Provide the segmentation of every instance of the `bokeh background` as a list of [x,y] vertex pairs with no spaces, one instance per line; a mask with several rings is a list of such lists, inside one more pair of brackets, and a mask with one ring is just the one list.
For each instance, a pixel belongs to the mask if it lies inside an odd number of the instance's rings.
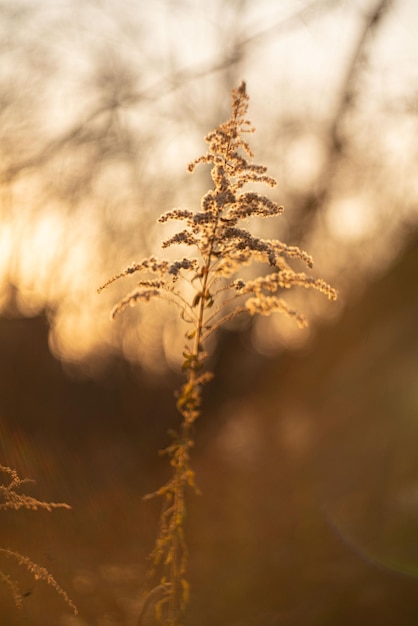
[[211,179],[203,167],[190,177],[186,164],[205,151],[204,135],[229,116],[230,90],[245,78],[250,99],[250,117],[257,130],[250,141],[257,158],[280,183],[270,196],[286,207],[284,215],[269,223],[267,235],[305,248],[315,257],[314,271],[340,290],[337,304],[308,293],[295,293],[295,301],[311,321],[303,332],[279,316],[243,321],[219,334],[210,364],[217,375],[206,391],[205,410],[197,430],[194,463],[202,495],[190,497],[188,524],[192,597],[186,624],[239,626],[414,625],[418,623],[418,141],[418,4],[413,0],[165,0],[13,1],[0,2],[0,461],[37,481],[26,488],[35,497],[71,503],[72,511],[1,512],[1,545],[21,551],[50,570],[81,610],[73,617],[54,591],[2,558],[0,567],[20,580],[25,604],[17,611],[6,587],[0,587],[0,623],[9,626],[134,626],[139,614],[146,559],[153,543],[159,505],[140,500],[167,478],[167,464],[156,452],[167,444],[167,431],[178,423],[172,395],[180,383],[178,325],[165,306],[134,308],[112,323],[109,310],[132,285],[127,279],[98,295],[95,289],[134,260],[160,252],[162,232],[155,219],[172,207],[196,208]]

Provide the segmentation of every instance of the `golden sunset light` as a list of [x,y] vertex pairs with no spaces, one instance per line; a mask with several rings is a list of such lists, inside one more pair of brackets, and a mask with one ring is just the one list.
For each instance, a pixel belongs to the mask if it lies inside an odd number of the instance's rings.
[[146,0],[96,1],[17,0],[0,2],[0,361],[2,388],[0,395],[0,623],[9,626],[237,626],[416,625],[418,612],[416,506],[418,489],[417,440],[418,110],[418,3],[413,0]]

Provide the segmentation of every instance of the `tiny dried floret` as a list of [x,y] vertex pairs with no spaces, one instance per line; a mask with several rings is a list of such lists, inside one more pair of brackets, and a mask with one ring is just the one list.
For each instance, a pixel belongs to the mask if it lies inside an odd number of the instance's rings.
[[128,306],[134,307],[139,301],[149,302],[151,299],[160,295],[160,289],[156,288],[146,288],[138,287],[132,291],[119,301],[117,305],[112,309],[111,317],[114,318],[124,310]]
[[193,234],[186,230],[184,230],[174,235],[162,243],[162,247],[165,248],[169,247],[174,244],[192,246],[197,244],[197,239]]
[[194,228],[195,227],[200,227],[201,225],[213,223],[216,218],[216,217],[213,213],[209,212],[203,213],[199,212],[199,213],[194,214],[192,220]]
[[256,194],[241,194],[237,199],[237,200],[229,209],[226,215],[227,219],[244,220],[254,216],[267,217],[274,217],[279,215],[284,211],[283,207],[263,196],[259,196]]
[[196,260],[192,259],[185,258],[178,261],[173,262],[169,267],[167,273],[177,278],[181,270],[197,270],[197,264]]
[[231,283],[231,287],[232,287],[238,291],[242,291],[245,289],[246,285],[246,283],[241,279],[237,279]]
[[192,219],[194,215],[192,211],[180,209],[173,209],[163,214],[159,217],[158,222],[163,223],[169,220],[177,220]]
[[284,313],[289,317],[294,318],[300,328],[303,328],[307,326],[307,321],[305,317],[297,311],[290,308],[284,300],[273,296],[265,296],[261,297],[257,297],[249,298],[246,302],[246,307],[251,315],[260,314],[258,315],[268,316],[276,312]]
[[333,288],[322,279],[317,279],[307,276],[303,273],[295,273],[291,271],[281,271],[279,274],[279,283],[281,287],[286,288],[294,286],[301,286],[307,288],[313,288],[323,293],[331,300],[337,300],[337,291]]

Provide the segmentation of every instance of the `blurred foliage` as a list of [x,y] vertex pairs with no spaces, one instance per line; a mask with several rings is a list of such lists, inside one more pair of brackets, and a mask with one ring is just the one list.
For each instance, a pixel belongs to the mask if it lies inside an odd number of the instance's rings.
[[[17,287],[17,309],[27,316],[48,308],[51,327],[51,349],[62,358],[89,368],[115,350],[134,362],[139,360],[155,371],[165,367],[164,354],[171,362],[173,333],[168,310],[145,311],[111,327],[108,320],[109,301],[97,298],[94,288],[132,260],[139,261],[158,247],[153,222],[162,211],[179,205],[192,207],[206,187],[205,174],[193,181],[188,179],[185,167],[201,150],[202,136],[225,116],[231,87],[245,77],[252,102],[250,114],[258,130],[252,146],[280,182],[276,200],[287,208],[279,233],[267,233],[313,249],[321,273],[334,283],[333,265],[345,300],[355,287],[388,265],[401,247],[405,232],[416,225],[416,79],[417,48],[412,25],[416,11],[413,1],[377,0],[363,3],[328,0],[279,4],[266,0],[255,6],[247,1],[200,3],[162,1],[151,6],[145,3],[83,3],[73,0],[63,5],[44,0],[37,4],[22,1],[0,4],[4,34],[0,55],[1,202],[0,263],[3,311],[8,311],[9,284]],[[275,321],[261,321],[271,337],[271,351],[294,341]]]

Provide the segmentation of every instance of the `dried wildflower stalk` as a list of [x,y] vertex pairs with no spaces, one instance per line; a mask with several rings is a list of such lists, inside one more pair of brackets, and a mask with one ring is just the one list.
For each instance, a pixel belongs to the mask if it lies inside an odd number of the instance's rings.
[[[67,503],[44,502],[32,497],[18,491],[23,485],[33,481],[27,478],[21,479],[15,469],[6,466],[0,465],[0,473],[8,475],[9,480],[9,484],[0,483],[0,510],[12,509],[16,511],[23,508],[34,511],[42,509],[49,511],[59,508],[72,509]],[[55,579],[46,568],[42,567],[35,563],[28,557],[8,548],[0,548],[0,554],[5,556],[14,560],[21,566],[25,567],[33,576],[35,580],[42,580],[54,588],[56,592],[62,596],[64,600],[76,615],[78,613],[77,608],[67,594],[60,586]],[[0,580],[8,586],[14,598],[15,603],[18,608],[21,608],[23,599],[18,582],[13,579],[7,574],[0,570]]]
[[[159,531],[154,549],[151,554],[152,573],[157,576],[159,590],[163,589],[154,605],[157,621],[167,626],[180,626],[190,590],[186,577],[187,549],[184,534],[185,508],[185,494],[187,487],[195,488],[195,476],[190,464],[190,455],[193,444],[192,427],[201,412],[202,387],[212,376],[204,368],[206,341],[219,327],[246,311],[251,315],[281,312],[292,318],[302,327],[307,323],[303,315],[291,308],[278,294],[283,290],[298,286],[318,290],[335,301],[337,292],[323,280],[313,278],[302,272],[294,272],[288,263],[289,259],[298,259],[311,269],[312,258],[296,246],[289,246],[277,240],[263,239],[255,236],[241,226],[242,222],[256,216],[264,218],[279,216],[284,208],[264,195],[243,189],[247,184],[264,183],[273,188],[277,182],[266,174],[266,167],[250,162],[253,155],[244,136],[255,131],[246,117],[248,103],[245,82],[232,92],[232,113],[230,119],[207,136],[208,152],[187,166],[191,173],[198,164],[210,164],[214,187],[202,197],[200,212],[178,209],[171,210],[159,218],[160,223],[176,220],[186,223],[184,228],[162,243],[163,249],[179,243],[189,246],[195,251],[195,255],[172,262],[151,257],[132,264],[100,288],[99,292],[119,278],[138,272],[148,274],[113,309],[112,318],[128,307],[162,297],[176,304],[188,326],[183,364],[186,380],[178,394],[177,407],[182,419],[180,429],[164,452],[168,455],[173,473],[169,481],[149,497],[160,496],[163,502]],[[253,262],[267,264],[271,271],[251,280],[238,277],[239,270]],[[186,283],[194,289],[190,299],[181,288]]]

